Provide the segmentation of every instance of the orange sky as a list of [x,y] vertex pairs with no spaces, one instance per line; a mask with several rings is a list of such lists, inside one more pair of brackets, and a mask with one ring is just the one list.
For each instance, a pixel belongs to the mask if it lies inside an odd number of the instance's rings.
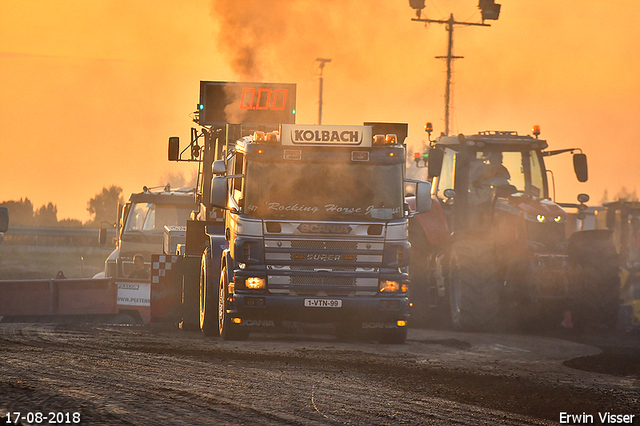
[[[191,176],[194,165],[167,162],[167,137],[179,135],[183,144],[188,141],[191,124],[189,113],[195,110],[200,80],[259,80],[298,84],[298,123],[317,122],[318,81],[314,59],[321,57],[333,59],[325,68],[323,124],[359,124],[364,121],[397,121],[410,123],[408,143],[419,147],[424,139],[423,122],[432,121],[437,132],[443,131],[444,62],[433,57],[446,54],[446,32],[443,26],[411,22],[415,14],[406,1],[368,0],[326,0],[315,2],[299,0],[159,0],[43,1],[3,0],[0,4],[0,134],[3,178],[0,201],[30,198],[36,208],[51,201],[58,206],[58,218],[89,219],[86,202],[105,186],[120,185],[127,196],[145,186],[164,184],[173,175]],[[640,190],[640,3],[634,0],[610,2],[558,1],[515,2],[504,0],[500,17],[490,28],[470,27],[456,28],[454,54],[465,57],[455,63],[453,132],[474,133],[480,130],[515,130],[524,135],[537,123],[552,149],[580,146],[589,157],[590,181],[580,185],[572,174],[570,155],[555,157],[547,164],[555,172],[558,201],[573,201],[578,192],[590,193],[593,203],[599,203],[606,188],[612,197],[623,187]],[[476,0],[428,0],[424,14],[431,19],[446,19],[452,12],[457,20],[480,21]]]

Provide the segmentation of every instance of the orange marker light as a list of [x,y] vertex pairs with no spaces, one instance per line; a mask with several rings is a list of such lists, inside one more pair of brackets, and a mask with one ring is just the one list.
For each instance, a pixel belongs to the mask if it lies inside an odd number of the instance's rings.
[[431,122],[427,122],[425,126],[425,132],[431,133],[433,130],[433,126]]

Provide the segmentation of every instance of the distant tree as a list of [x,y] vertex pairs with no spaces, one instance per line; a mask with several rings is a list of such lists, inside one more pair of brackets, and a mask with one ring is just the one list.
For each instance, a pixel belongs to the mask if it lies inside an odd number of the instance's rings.
[[615,197],[616,200],[633,201],[638,201],[638,197],[635,188],[632,192],[628,191],[626,187],[622,187]]
[[63,219],[59,221],[58,222],[58,226],[63,227],[82,227],[82,225],[83,225],[81,221],[76,219]]
[[45,227],[53,226],[57,226],[58,222],[57,217],[57,206],[50,202],[46,205],[44,205],[35,211],[34,218],[35,225]]
[[178,188],[187,187],[195,187],[198,175],[197,170],[193,170],[189,176],[180,172],[165,172],[162,176],[158,182],[158,186],[164,186],[168,184],[174,189]]
[[113,185],[108,188],[104,187],[101,192],[95,195],[95,197],[89,200],[87,205],[87,209],[92,218],[88,223],[90,225],[99,227],[102,221],[105,221],[111,223],[115,223],[117,219],[117,209],[118,203],[123,203],[122,188],[115,185]]
[[22,199],[22,198],[18,201],[3,201],[0,205],[8,208],[12,226],[34,226],[34,210],[32,202],[28,198]]
[[622,187],[616,194],[612,199],[609,198],[607,189],[605,189],[604,194],[602,200],[600,204],[602,204],[607,201],[639,201],[639,199],[635,187],[633,191],[629,191],[626,187]]

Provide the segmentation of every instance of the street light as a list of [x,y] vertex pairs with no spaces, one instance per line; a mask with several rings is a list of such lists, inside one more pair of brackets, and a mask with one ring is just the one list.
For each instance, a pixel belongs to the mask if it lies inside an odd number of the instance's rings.
[[319,86],[319,102],[318,125],[322,124],[322,117],[323,95],[323,71],[325,64],[331,62],[331,59],[321,58],[317,58],[316,61],[319,62],[320,73]]

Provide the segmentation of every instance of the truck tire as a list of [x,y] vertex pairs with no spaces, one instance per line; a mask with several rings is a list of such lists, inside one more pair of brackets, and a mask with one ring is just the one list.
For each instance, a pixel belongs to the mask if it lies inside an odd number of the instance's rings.
[[572,301],[572,319],[576,328],[613,329],[617,324],[620,301],[620,281],[617,251],[614,245],[611,232],[606,230],[596,230],[575,232],[570,239],[568,251],[572,272],[571,276],[570,293]]
[[497,275],[495,252],[490,244],[480,241],[459,241],[453,244],[450,252],[448,281],[452,324],[454,329],[462,331],[496,331],[500,300],[500,285]]
[[248,338],[249,332],[240,328],[241,326],[232,322],[232,319],[228,312],[228,299],[229,295],[228,290],[228,284],[226,267],[223,267],[221,271],[220,280],[218,304],[218,322],[219,336],[224,340],[244,340]]
[[208,247],[204,252],[202,258],[200,281],[200,329],[205,336],[219,336],[217,320],[218,296],[217,286],[213,284],[214,279],[211,275],[211,252]]

